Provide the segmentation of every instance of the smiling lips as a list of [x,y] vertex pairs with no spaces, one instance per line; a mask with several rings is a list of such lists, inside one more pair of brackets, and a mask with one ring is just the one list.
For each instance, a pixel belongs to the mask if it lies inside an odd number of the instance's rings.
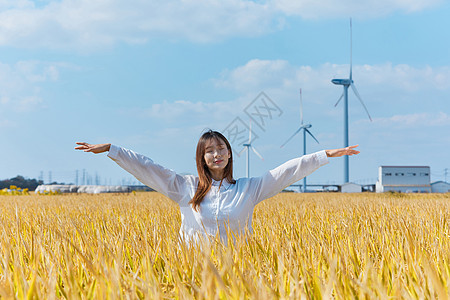
[[218,160],[213,163],[218,164],[219,164],[223,162],[223,160]]

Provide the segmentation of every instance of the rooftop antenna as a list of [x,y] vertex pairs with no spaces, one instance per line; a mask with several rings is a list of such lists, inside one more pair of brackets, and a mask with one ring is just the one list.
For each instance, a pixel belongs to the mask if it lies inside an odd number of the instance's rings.
[[252,133],[251,126],[252,128],[251,121],[250,122],[249,138],[248,143],[242,145],[245,147],[240,151],[238,155],[240,156],[244,151],[247,151],[247,160],[246,173],[246,177],[249,178],[250,176],[250,148],[261,160],[265,160],[263,158],[257,151],[251,143],[252,143],[251,136],[252,138]]
[[[350,17],[350,74],[348,79],[333,79],[330,81],[334,84],[343,86],[343,92],[335,105],[335,108],[341,100],[344,99],[344,147],[349,147],[348,130],[348,88],[351,87],[354,93],[364,108],[371,122],[372,119],[364,103],[363,102],[361,97],[355,86],[354,82],[352,78],[352,20]],[[344,183],[349,182],[349,157],[344,155]]]
[[[308,129],[312,127],[312,125],[310,124],[304,124],[303,119],[303,114],[302,95],[302,91],[300,88],[300,109],[301,125],[298,129],[280,148],[284,147],[291,139],[301,131],[303,130],[303,154],[306,155],[306,133],[308,133],[318,144],[319,142]],[[304,177],[303,180],[303,192],[306,192],[306,177]]]

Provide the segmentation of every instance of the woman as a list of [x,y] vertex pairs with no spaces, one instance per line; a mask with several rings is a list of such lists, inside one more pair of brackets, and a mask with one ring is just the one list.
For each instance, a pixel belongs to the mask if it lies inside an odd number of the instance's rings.
[[293,159],[266,173],[260,177],[233,179],[233,160],[231,146],[225,137],[220,132],[209,130],[202,135],[197,145],[196,158],[198,176],[190,175],[180,175],[155,163],[150,159],[134,152],[111,144],[91,144],[78,142],[75,149],[87,152],[99,153],[108,152],[108,156],[124,169],[136,177],[139,181],[165,195],[177,203],[180,207],[182,223],[180,230],[181,237],[187,241],[197,241],[199,237],[208,238],[218,236],[227,244],[227,229],[236,234],[242,234],[247,230],[252,233],[251,225],[253,209],[260,202],[275,195],[290,185],[315,171],[319,167],[328,163],[328,157],[358,154],[357,145],[345,148],[330,150],[325,150]]

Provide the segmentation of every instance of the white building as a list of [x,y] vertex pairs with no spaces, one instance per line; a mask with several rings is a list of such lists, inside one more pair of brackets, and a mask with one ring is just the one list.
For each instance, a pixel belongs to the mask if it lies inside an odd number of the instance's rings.
[[127,186],[117,186],[83,185],[78,186],[76,185],[40,185],[35,189],[35,193],[44,193],[48,192],[69,193],[87,193],[91,194],[108,193],[127,193],[131,191],[131,188]]
[[340,186],[340,192],[345,193],[361,193],[362,191],[362,187],[361,185],[349,182],[347,183],[345,183]]
[[412,192],[419,193],[424,192],[431,193],[430,176],[430,166],[380,166],[379,171],[378,180],[376,184],[376,193],[392,191],[408,193]]
[[36,187],[35,192],[36,193],[56,192],[61,193],[76,193],[78,189],[78,186],[74,185],[40,185]]
[[450,183],[442,181],[437,181],[433,183],[431,183],[431,189],[432,193],[450,193]]

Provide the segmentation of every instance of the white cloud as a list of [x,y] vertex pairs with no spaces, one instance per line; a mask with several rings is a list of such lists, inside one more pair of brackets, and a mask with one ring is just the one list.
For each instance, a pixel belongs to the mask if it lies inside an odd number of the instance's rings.
[[323,0],[319,1],[309,0],[304,0],[300,1],[294,0],[273,0],[271,2],[273,7],[287,15],[297,15],[307,19],[329,18],[333,18],[355,16],[359,18],[372,18],[385,16],[397,11],[409,13],[423,10],[438,5],[443,0],[373,0],[367,1],[349,0],[345,0],[337,2],[333,0]]
[[6,104],[10,101],[9,97],[5,96],[2,96],[0,99],[0,104]]
[[442,166],[442,161],[438,158],[445,156],[446,151],[446,147],[450,142],[449,136],[445,134],[450,126],[450,114],[442,112],[424,112],[405,114],[395,114],[387,117],[379,118],[374,118],[373,122],[363,120],[359,120],[353,123],[350,130],[354,140],[361,144],[368,159],[378,163],[378,165],[387,164],[418,164]]
[[[222,102],[207,102],[183,100],[171,102],[165,101],[153,105],[147,108],[141,108],[127,112],[137,116],[161,121],[171,124],[197,125],[214,123],[224,127],[237,116],[245,117],[244,108],[263,90],[288,115],[298,119],[298,89],[303,87],[303,104],[306,111],[306,118],[310,120],[328,118],[335,120],[341,120],[342,107],[332,108],[334,104],[342,92],[342,88],[334,85],[329,81],[333,78],[348,78],[348,65],[323,64],[317,67],[305,66],[295,66],[284,60],[259,60],[255,59],[234,69],[223,71],[219,79],[213,79],[214,84],[220,88],[236,90],[240,97]],[[423,125],[430,126],[446,126],[449,122],[449,115],[441,112],[448,108],[445,95],[450,89],[450,81],[442,78],[450,78],[450,68],[446,67],[433,68],[428,66],[421,68],[416,68],[406,65],[381,64],[383,65],[355,65],[353,71],[355,81],[369,111],[374,120],[371,126],[394,126],[398,128],[406,128]],[[362,107],[356,101],[355,96],[351,95],[350,115],[365,128],[369,121]],[[429,101],[423,101],[422,95],[427,95]],[[294,105],[293,111],[287,110]],[[412,113],[420,109],[421,113]]]
[[369,65],[357,66],[354,70],[354,74],[357,74],[358,80],[362,80],[372,84],[373,85],[388,85],[395,86],[404,91],[413,92],[422,89],[431,89],[446,90],[450,88],[450,67],[446,66],[433,68],[429,66],[418,68],[408,65],[403,64],[397,65],[393,65],[390,63],[379,65]]
[[24,0],[2,0],[0,4],[0,45],[27,47],[45,47],[70,49],[75,48],[79,50],[90,51],[94,48],[123,43],[142,43],[154,37],[163,36],[169,39],[185,39],[197,42],[217,41],[236,36],[258,36],[283,27],[285,16],[296,15],[306,18],[335,18],[356,15],[362,18],[383,16],[396,11],[406,12],[417,11],[439,4],[439,0],[427,0],[363,1],[346,0],[337,5],[335,1],[285,0],[252,1],[246,0],[177,0],[155,1],[130,0],[126,1],[114,0],[65,0],[36,3]]
[[164,101],[163,102],[154,104],[147,108],[140,108],[127,111],[125,114],[130,115],[129,114],[143,118],[148,118],[154,120],[162,121],[168,123],[176,122],[177,124],[181,124],[189,126],[192,124],[211,124],[211,122],[220,123],[231,121],[234,117],[230,117],[230,108],[235,109],[241,105],[237,101],[223,102],[209,102],[180,100],[172,102]]
[[0,119],[0,128],[10,128],[16,126],[16,124],[15,123],[11,121],[6,119],[2,119],[1,121]]
[[0,10],[3,11],[9,9],[25,9],[34,8],[34,4],[32,1],[26,0],[0,0]]
[[17,73],[24,77],[24,78],[30,82],[37,82],[54,81],[58,80],[59,76],[58,64],[52,64],[44,63],[37,61],[18,61],[15,66]]
[[[326,63],[315,68],[308,66],[294,66],[283,60],[255,60],[250,61],[244,65],[231,70],[227,70],[222,73],[219,79],[214,80],[216,86],[233,89],[238,91],[261,90],[276,87],[280,89],[285,88],[306,86],[310,89],[320,89],[330,87],[330,80],[334,78],[348,78],[349,74],[349,66]],[[353,78],[356,85],[360,84],[371,87],[377,87],[378,89],[391,88],[404,92],[413,92],[419,90],[446,90],[450,89],[450,67],[445,66],[434,68],[427,66],[419,68],[404,64],[400,65],[393,65],[389,63],[377,65],[353,65]]]
[[15,108],[20,111],[30,111],[34,108],[36,107],[43,102],[42,98],[38,96],[28,96],[19,100],[19,101]]
[[419,113],[403,115],[396,115],[384,118],[375,118],[373,123],[380,125],[384,127],[390,127],[408,129],[413,129],[423,127],[431,127],[450,126],[450,115],[443,112],[437,113]]
[[20,61],[14,64],[8,64],[0,63],[0,106],[2,109],[18,111],[30,111],[34,109],[38,106],[43,103],[41,92],[40,84],[51,81],[57,81],[59,78],[59,69],[68,66],[62,63],[43,62],[35,61]]
[[[372,139],[383,140],[387,134],[394,140],[406,135],[410,136],[412,130],[424,132],[424,128],[450,127],[449,105],[447,100],[450,89],[450,67],[433,67],[427,66],[418,68],[407,65],[393,65],[388,63],[379,65],[353,65],[353,76],[355,83],[374,122],[370,122],[364,110],[350,90],[349,99],[349,115],[353,134],[359,134],[360,139]],[[316,67],[306,66],[296,66],[285,61],[253,60],[244,65],[225,72],[215,82],[218,87],[233,89],[244,95],[251,95],[256,92],[265,91],[281,108],[285,113],[284,117],[291,124],[296,124],[299,118],[298,109],[298,89],[303,88],[303,104],[305,121],[314,123],[314,133],[321,132],[333,132],[337,135],[340,130],[342,119],[342,102],[337,108],[332,107],[342,93],[342,87],[334,85],[329,81],[333,78],[349,78],[349,65],[324,64]],[[328,139],[319,134],[318,138],[322,143]],[[335,124],[330,127],[324,124]]]
[[230,0],[223,1],[213,0],[201,1],[187,0],[149,1],[132,0],[128,1],[110,0],[64,0],[52,2],[42,8],[23,8],[15,7],[0,12],[0,45],[11,45],[27,47],[48,47],[67,48],[76,47],[83,50],[84,47],[95,47],[109,45],[120,42],[133,43],[142,43],[153,37],[164,35],[170,38],[184,38],[195,41],[202,42],[221,39],[231,36],[255,36],[269,31],[273,20],[268,6],[250,1]]
[[214,80],[216,86],[234,89],[240,91],[257,90],[263,87],[266,89],[272,87],[276,87],[280,88],[289,83],[295,76],[295,67],[291,66],[286,60],[265,60],[253,59],[243,66],[238,67],[233,70],[225,70],[221,75],[221,79]]

